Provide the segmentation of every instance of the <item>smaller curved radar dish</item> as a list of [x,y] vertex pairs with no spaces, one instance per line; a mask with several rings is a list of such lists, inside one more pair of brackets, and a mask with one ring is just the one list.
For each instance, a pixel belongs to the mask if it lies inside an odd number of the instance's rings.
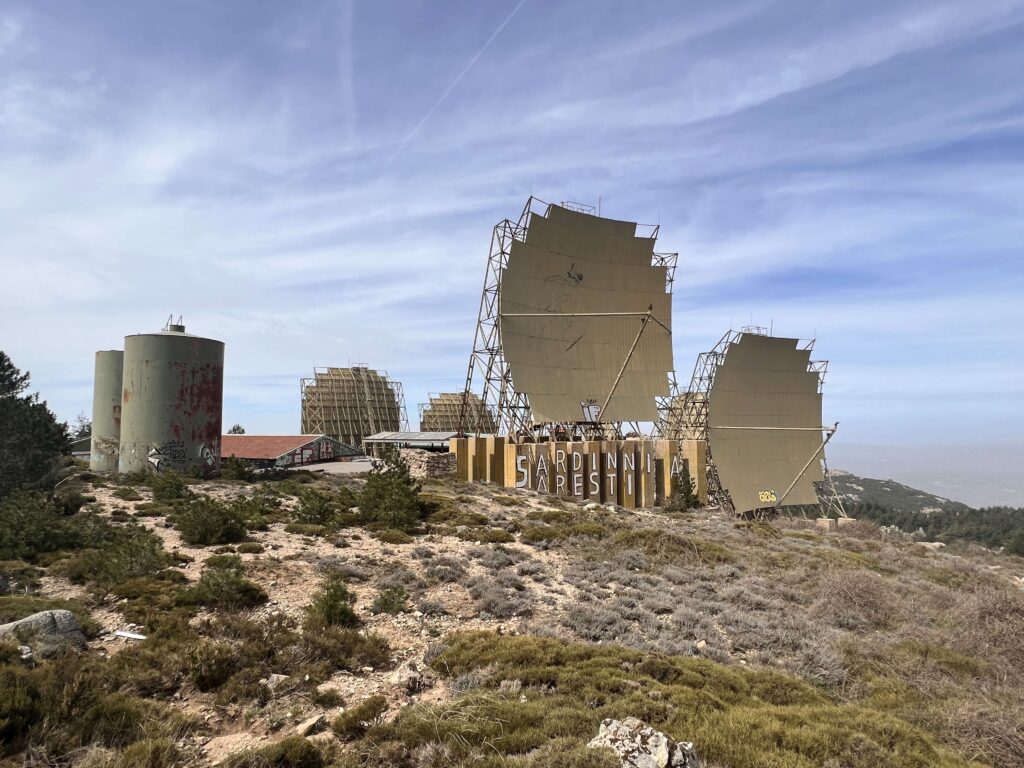
[[[810,366],[810,349],[801,349],[797,340],[741,332],[727,347],[723,360],[717,365],[709,394],[708,411],[708,443],[722,488],[728,493],[738,513],[775,506],[822,445],[822,397],[819,391],[819,375]],[[784,505],[817,505],[819,501],[814,483],[824,479],[820,453],[784,498]]]

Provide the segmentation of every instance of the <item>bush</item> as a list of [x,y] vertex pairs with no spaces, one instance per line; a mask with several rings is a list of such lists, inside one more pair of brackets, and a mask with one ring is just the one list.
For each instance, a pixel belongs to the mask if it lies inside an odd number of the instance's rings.
[[132,486],[121,486],[113,491],[112,495],[117,498],[126,501],[139,501],[143,499],[143,496]]
[[100,744],[110,747],[122,747],[145,737],[147,722],[151,719],[153,714],[147,703],[139,699],[116,693],[110,693],[101,696],[96,702],[87,708],[76,717],[73,726],[80,744]]
[[0,559],[33,561],[41,554],[67,549],[75,549],[87,546],[97,546],[113,530],[109,523],[89,513],[72,516],[65,515],[62,509],[42,494],[37,492],[18,492],[0,502]]
[[331,727],[335,734],[343,740],[350,740],[363,736],[372,725],[378,721],[387,710],[387,701],[385,697],[380,695],[375,695],[363,701],[339,715],[332,723]]
[[402,530],[394,529],[385,529],[372,533],[373,537],[384,543],[391,544],[406,544],[415,541],[409,534]]
[[148,480],[152,489],[154,500],[159,501],[168,501],[191,498],[192,494],[183,475],[174,471],[167,470],[149,476]]
[[450,583],[457,582],[464,575],[465,571],[462,565],[456,560],[445,556],[441,556],[434,559],[426,568],[425,573],[428,578],[434,581],[445,583]]
[[670,498],[666,500],[665,509],[670,512],[686,512],[698,508],[700,505],[689,471],[684,471],[675,473],[673,480],[673,490]]
[[108,764],[103,768],[172,768],[183,764],[183,756],[173,740],[166,738],[142,739],[129,745]]
[[223,763],[223,768],[323,768],[325,762],[319,751],[313,744],[306,739],[298,736],[290,736],[260,749],[233,756]]
[[111,529],[103,533],[104,540],[97,541],[97,547],[83,550],[55,567],[75,583],[92,583],[111,591],[130,579],[154,575],[171,564],[171,559],[163,549],[161,540],[155,535],[136,524]]
[[423,507],[419,497],[420,485],[411,478],[408,465],[397,450],[389,447],[382,462],[374,466],[368,477],[360,499],[360,511],[368,521],[380,523],[389,528],[409,531],[416,525],[420,518]]
[[222,568],[231,570],[238,574],[244,573],[244,567],[241,558],[236,554],[216,554],[207,558],[204,562],[205,568]]
[[0,690],[3,694],[0,698],[0,745],[6,745],[10,747],[17,747],[29,733],[32,728],[43,715],[38,685],[28,671],[17,666],[0,666]]
[[456,533],[457,538],[467,541],[485,543],[508,543],[515,540],[513,535],[504,529],[488,527],[470,527]]
[[199,580],[195,585],[184,592],[183,602],[201,605],[213,608],[229,610],[240,610],[254,607],[267,601],[268,596],[258,585],[242,577],[239,571],[229,567],[206,567],[203,571]]
[[185,666],[192,682],[199,691],[207,692],[220,688],[237,670],[236,660],[237,658],[236,649],[227,644],[204,640],[191,646],[185,655]]
[[408,594],[404,587],[398,586],[382,590],[375,599],[371,607],[371,612],[375,614],[385,613],[394,615],[404,612],[407,608],[407,602]]
[[305,488],[298,491],[299,504],[292,514],[296,523],[329,527],[333,525],[340,511],[337,501],[330,493],[316,488]]
[[309,627],[337,626],[342,627],[358,627],[361,622],[352,608],[355,598],[348,589],[343,578],[335,573],[326,577],[320,588],[314,595],[311,603],[306,609],[306,622]]
[[228,480],[232,480],[246,482],[254,482],[256,473],[252,462],[232,456],[228,456],[223,462],[221,468],[221,478]]
[[325,536],[330,533],[330,529],[322,525],[298,523],[288,523],[285,527],[285,532],[305,536]]
[[238,509],[213,499],[204,497],[194,500],[174,513],[172,521],[186,543],[200,545],[225,544],[243,541],[248,534],[244,518]]
[[[486,744],[502,765],[508,757],[560,745],[560,750],[538,765],[575,765],[561,754],[581,749],[607,717],[621,718],[627,713],[676,738],[693,739],[707,764],[741,768],[842,766],[846,768],[967,768],[968,760],[955,756],[935,739],[894,714],[868,704],[850,705],[836,703],[812,686],[772,670],[731,668],[705,660],[648,653],[607,645],[570,644],[549,638],[482,633],[459,633],[448,638],[448,646],[430,658],[434,669],[454,682],[463,678],[476,687],[453,700],[438,705],[406,707],[393,722],[375,726],[354,751],[365,750],[371,742],[399,741],[409,750],[437,741],[451,749],[448,765],[469,765],[476,745]],[[520,681],[527,701],[502,691],[502,680]]]
[[250,554],[260,554],[264,552],[264,546],[258,542],[242,542],[236,548],[237,553]]
[[302,641],[304,650],[315,661],[325,663],[329,674],[341,668],[354,673],[367,666],[379,668],[388,666],[390,662],[390,648],[385,638],[377,633],[364,633],[354,629],[336,626],[326,626],[304,634]]

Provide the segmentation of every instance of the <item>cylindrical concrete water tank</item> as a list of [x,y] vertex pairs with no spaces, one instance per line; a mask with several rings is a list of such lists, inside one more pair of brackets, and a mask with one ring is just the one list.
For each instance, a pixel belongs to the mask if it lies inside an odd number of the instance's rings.
[[146,470],[187,472],[195,468],[205,476],[219,470],[222,408],[224,343],[187,334],[183,325],[170,325],[161,333],[132,335],[125,338],[119,469],[122,473]]
[[95,361],[94,390],[91,429],[90,460],[90,469],[94,471],[116,471],[118,467],[118,456],[120,437],[122,390],[122,374],[124,354],[121,350],[96,351]]

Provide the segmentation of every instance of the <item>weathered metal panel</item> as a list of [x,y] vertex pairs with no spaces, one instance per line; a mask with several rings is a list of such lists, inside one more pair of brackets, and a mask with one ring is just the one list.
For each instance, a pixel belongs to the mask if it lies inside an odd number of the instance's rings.
[[116,471],[118,467],[118,456],[121,428],[123,351],[119,350],[96,351],[95,360],[94,387],[90,449],[90,469],[94,471]]
[[199,337],[176,331],[167,332],[129,336],[125,339],[119,467],[120,472],[170,469],[185,472],[195,469],[205,475],[215,473],[219,468],[222,413],[224,345],[219,341]]

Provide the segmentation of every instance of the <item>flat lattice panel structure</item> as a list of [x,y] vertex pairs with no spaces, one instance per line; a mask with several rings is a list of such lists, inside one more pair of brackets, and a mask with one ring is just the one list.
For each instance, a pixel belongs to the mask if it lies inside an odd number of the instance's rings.
[[[657,398],[670,395],[668,374],[673,368],[671,340],[671,295],[667,290],[667,265],[656,263],[653,237],[638,237],[636,223],[608,219],[551,205],[543,216],[532,214],[524,238],[512,242],[507,263],[501,274],[500,305],[501,348],[516,392],[527,396],[534,423],[585,421],[581,402],[604,404],[627,357],[628,363],[600,419],[604,422],[628,421],[649,422],[658,421]],[[642,317],[650,309],[658,323],[649,322],[637,343]],[[594,313],[607,316],[579,316]]]
[[[429,403],[420,403],[420,431],[455,432],[459,431],[463,405],[463,393],[442,393],[429,396]],[[467,393],[465,407],[467,423],[478,425],[482,434],[494,434],[497,428],[492,414],[485,408],[479,396],[473,393]]]
[[313,378],[303,379],[301,383],[302,400],[300,429],[303,434],[326,434],[348,445],[361,446],[364,437],[385,431],[399,431],[408,430],[401,385],[384,374],[360,365],[348,368],[330,368],[316,369]]
[[[773,506],[822,445],[822,397],[819,390],[819,374],[810,363],[810,348],[800,349],[798,340],[746,333],[741,333],[726,346],[724,356],[715,369],[707,404],[708,442],[721,486],[731,499],[736,511],[740,513]],[[819,503],[814,483],[824,479],[821,460],[812,462],[783,501],[785,505],[815,505]]]

